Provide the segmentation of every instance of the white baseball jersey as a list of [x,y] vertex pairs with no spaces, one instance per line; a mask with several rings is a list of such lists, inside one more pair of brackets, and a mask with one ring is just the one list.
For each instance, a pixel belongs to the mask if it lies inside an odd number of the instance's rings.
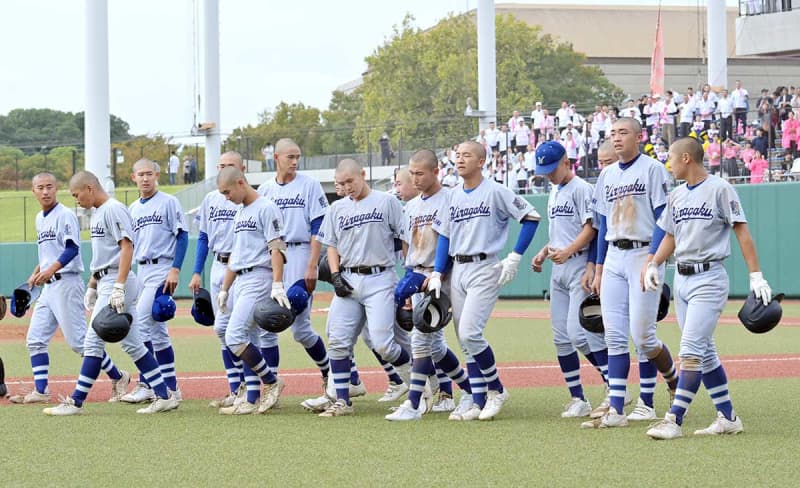
[[[575,175],[567,184],[551,190],[548,201],[549,235],[549,246],[558,249],[563,249],[569,246],[579,234],[586,223],[593,219],[593,213],[591,209],[591,202],[593,191],[592,185]],[[588,245],[582,249],[587,250]]]
[[654,209],[665,204],[667,199],[669,175],[663,164],[641,153],[625,170],[620,164],[613,164],[603,169],[596,184],[593,199],[594,210],[606,217],[607,230],[606,241],[626,239],[650,242],[655,224]]
[[482,253],[494,255],[500,252],[505,246],[508,234],[509,219],[520,221],[530,213],[536,214],[535,208],[527,201],[504,186],[483,178],[477,187],[468,192],[463,187],[463,183],[454,188],[450,193],[450,200],[447,212],[439,215],[433,224],[433,230],[450,239],[449,255],[476,255]]
[[433,229],[433,223],[437,216],[448,211],[449,197],[450,190],[444,188],[425,199],[421,194],[409,201],[404,208],[404,223],[402,233],[402,239],[409,244],[405,261],[405,266],[432,268],[434,264],[438,235]]
[[311,223],[314,219],[324,216],[329,206],[321,185],[318,181],[299,173],[290,183],[280,184],[273,179],[258,187],[258,193],[274,202],[280,210],[283,216],[285,227],[285,240],[292,243],[311,242]]
[[323,222],[317,238],[322,243],[336,248],[340,256],[340,267],[371,266],[394,266],[396,261],[394,239],[401,237],[403,222],[403,211],[401,203],[394,197],[383,192],[371,191],[364,199],[357,201],[347,196],[333,203]]
[[174,259],[178,232],[185,229],[183,217],[183,211],[177,197],[158,191],[148,199],[137,199],[129,207],[133,225],[133,229],[136,242],[134,257],[136,261],[163,258]]
[[675,259],[681,263],[699,263],[725,260],[730,254],[730,234],[733,224],[739,222],[747,222],[737,192],[728,182],[715,175],[708,175],[707,179],[698,185],[690,189],[685,183],[674,189],[668,199],[667,205],[657,224],[668,233],[675,236]]
[[[41,210],[37,215],[35,221],[37,235],[39,264],[40,270],[45,270],[54,262],[55,262],[65,249],[68,239],[80,247],[80,227],[76,215],[59,202],[46,213]],[[83,273],[84,267],[80,254],[79,254],[58,272],[62,273]]]
[[89,268],[93,272],[106,268],[119,268],[120,250],[119,242],[127,238],[135,245],[131,216],[126,206],[115,199],[110,198],[103,204],[94,210],[91,217],[90,226],[92,249],[92,260]]
[[271,268],[271,253],[268,248],[268,243],[274,239],[283,238],[283,220],[280,211],[273,202],[263,197],[260,197],[250,204],[241,207],[234,220],[234,244],[228,266],[233,271],[254,267],[262,267]]
[[214,253],[230,253],[233,248],[234,234],[234,219],[241,206],[231,202],[216,189],[206,195],[195,218],[199,226],[199,230],[208,235],[208,249]]

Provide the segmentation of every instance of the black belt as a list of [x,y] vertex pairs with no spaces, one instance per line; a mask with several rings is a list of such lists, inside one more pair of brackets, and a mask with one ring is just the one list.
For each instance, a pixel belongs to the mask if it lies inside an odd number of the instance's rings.
[[612,242],[613,245],[618,248],[624,250],[628,250],[636,248],[641,248],[649,246],[650,242],[648,241],[641,241],[625,239],[621,239]]
[[571,255],[568,259],[571,259],[575,257],[581,256],[584,252],[585,251],[577,251],[577,252]]
[[54,273],[48,281],[47,283],[54,283],[54,282],[62,279],[62,274],[57,272],[55,273]]
[[479,262],[484,260],[488,258],[488,255],[485,253],[480,253],[475,255],[455,255],[454,260],[459,263]]
[[308,244],[308,242],[288,242],[286,243],[287,247],[292,247]]
[[353,267],[345,267],[344,270],[345,271],[357,274],[367,275],[378,274],[390,268],[382,266],[357,266]]
[[245,268],[235,271],[236,275],[241,275],[246,274],[253,271],[256,268],[252,267],[247,267],[249,268]]
[[228,264],[230,256],[230,253],[219,253],[215,254],[215,259],[219,262],[223,264]]
[[[159,258],[154,258],[152,259],[146,259],[138,261],[138,264],[141,265],[154,264],[158,264],[159,260]],[[164,259],[162,259],[163,263]]]
[[711,266],[711,262],[706,262],[704,263],[677,263],[676,268],[677,272],[681,275],[687,276],[696,274],[704,272],[709,270]]
[[96,271],[91,275],[97,280],[99,280],[113,271],[117,269],[117,268],[108,267]]

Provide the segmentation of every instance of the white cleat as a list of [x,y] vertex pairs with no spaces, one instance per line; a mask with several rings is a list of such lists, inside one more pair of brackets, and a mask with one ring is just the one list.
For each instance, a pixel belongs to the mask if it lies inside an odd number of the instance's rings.
[[681,426],[677,424],[675,415],[671,413],[667,413],[664,418],[664,419],[654,424],[647,430],[646,434],[652,438],[655,439],[667,440],[682,437],[682,430]]
[[178,402],[182,402],[182,393],[180,389],[175,389],[177,390],[168,390],[169,395],[173,396]]
[[121,396],[120,401],[122,402],[136,404],[155,400],[156,397],[152,389],[143,383],[138,383],[131,392]]
[[628,426],[628,419],[624,414],[620,414],[612,407],[610,407],[607,413],[601,417],[592,420],[586,421],[581,424],[581,429],[600,429],[620,427],[624,427]]
[[219,409],[219,415],[246,415],[255,414],[258,409],[258,405],[244,401],[237,404],[225,407]]
[[178,408],[180,404],[178,399],[173,396],[175,395],[170,395],[167,399],[157,398],[146,407],[137,410],[137,413],[142,414],[152,414],[170,411]]
[[363,382],[359,381],[357,385],[350,384],[349,389],[349,397],[354,398],[364,396],[367,394],[367,390]]
[[565,405],[565,409],[561,414],[561,418],[573,418],[589,416],[592,412],[591,405],[587,400],[583,400],[579,398],[572,398],[570,402]]
[[482,411],[480,407],[476,404],[472,403],[466,410],[456,413],[459,409],[458,407],[451,413],[448,419],[455,421],[471,421],[478,420],[480,416]]
[[325,395],[315,398],[307,399],[301,402],[301,406],[306,410],[316,413],[320,413],[326,410],[333,402]]
[[66,416],[79,415],[83,413],[83,408],[76,405],[72,397],[62,397],[60,400],[60,404],[54,407],[47,408],[43,409],[43,414],[51,416]]
[[51,399],[51,395],[47,388],[44,393],[40,393],[35,389],[24,395],[12,395],[9,399],[10,402],[14,404],[29,404],[46,403],[50,403]]
[[209,408],[218,408],[216,409],[223,408],[233,406],[234,402],[237,397],[237,393],[231,392],[224,397],[216,400],[212,400],[209,404]]
[[385,416],[385,419],[391,421],[409,421],[420,420],[425,412],[425,408],[422,401],[417,409],[413,407],[410,400],[405,400],[395,411]]
[[694,431],[694,435],[702,436],[719,435],[734,435],[743,432],[743,425],[740,417],[736,416],[735,420],[732,421],[727,419],[719,410],[717,413],[717,418],[708,428]]
[[345,401],[340,399],[333,403],[321,413],[317,416],[322,417],[329,417],[350,416],[354,415],[354,410],[352,406],[345,403]]
[[607,395],[604,399],[588,416],[593,419],[600,418],[607,413],[610,407],[610,397]]
[[632,412],[626,417],[630,421],[649,421],[656,420],[657,416],[654,407],[649,407],[639,398],[636,406]]
[[131,381],[131,375],[126,371],[120,369],[121,377],[119,380],[112,380],[112,394],[108,401],[108,402],[113,403],[120,402],[122,397],[126,394]]
[[440,391],[437,399],[434,403],[432,408],[432,412],[437,413],[447,412],[451,412],[455,410],[456,406],[453,398],[450,394]]
[[504,389],[502,393],[492,390],[487,393],[487,398],[486,403],[479,416],[479,420],[492,420],[501,410],[504,404],[508,399],[509,396],[508,389]]
[[285,387],[285,383],[279,376],[275,383],[263,385],[263,389],[261,397],[261,401],[258,407],[258,413],[263,414],[277,405],[281,393]]
[[[472,395],[468,393],[462,391],[459,403],[455,408],[449,415],[449,420],[453,420],[458,421],[462,420],[463,415],[473,407],[474,401]],[[478,408],[479,413],[481,408]]]
[[408,384],[404,382],[404,383],[397,384],[390,382],[387,389],[385,393],[377,402],[392,402],[400,400],[409,390]]

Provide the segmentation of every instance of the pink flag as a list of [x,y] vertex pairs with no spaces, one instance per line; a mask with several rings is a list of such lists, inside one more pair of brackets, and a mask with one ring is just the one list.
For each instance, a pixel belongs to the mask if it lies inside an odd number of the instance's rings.
[[664,95],[664,78],[665,74],[662,30],[661,23],[661,13],[659,8],[657,24],[655,44],[651,61],[651,66],[650,89],[651,95]]

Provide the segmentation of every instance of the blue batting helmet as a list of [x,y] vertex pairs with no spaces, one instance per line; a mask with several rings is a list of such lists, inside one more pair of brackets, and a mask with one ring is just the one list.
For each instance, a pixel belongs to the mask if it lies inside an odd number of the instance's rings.
[[12,314],[17,317],[23,317],[34,301],[37,300],[41,293],[41,287],[35,286],[31,287],[26,281],[16,287],[12,293],[10,309]]
[[165,322],[175,317],[176,309],[176,305],[170,293],[164,291],[165,286],[165,282],[163,282],[157,287],[151,310],[151,314],[154,321],[159,322]]
[[195,321],[197,323],[204,326],[210,326],[214,325],[215,317],[211,296],[208,290],[200,287],[194,295],[194,299],[191,311],[191,314]]
[[296,316],[304,311],[308,306],[310,297],[305,284],[305,280],[302,279],[297,281],[290,287],[288,289],[286,293],[291,305],[292,310]]

